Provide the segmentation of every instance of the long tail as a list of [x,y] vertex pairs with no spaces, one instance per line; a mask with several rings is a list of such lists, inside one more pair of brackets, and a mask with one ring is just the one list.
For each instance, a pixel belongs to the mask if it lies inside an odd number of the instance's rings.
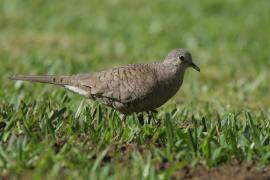
[[62,76],[44,75],[40,76],[22,75],[12,75],[14,76],[10,76],[9,79],[14,80],[30,81],[31,82],[45,83],[59,85],[67,85],[71,84],[71,76]]

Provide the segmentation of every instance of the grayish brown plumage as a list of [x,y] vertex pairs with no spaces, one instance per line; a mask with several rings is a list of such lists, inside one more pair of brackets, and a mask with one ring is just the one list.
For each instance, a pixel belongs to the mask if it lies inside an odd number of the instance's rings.
[[192,67],[198,71],[200,71],[199,67],[193,63],[191,54],[186,49],[173,49],[167,56],[164,61],[159,63],[139,64],[133,64],[111,69],[93,73],[67,76],[48,76],[50,75],[40,76],[16,75],[10,77],[10,79],[53,84],[63,86],[72,91],[80,94],[86,97],[100,102],[116,109],[125,116],[134,112],[141,112],[155,109],[159,107],[169,100],[178,91],[182,84],[185,71],[188,67]]

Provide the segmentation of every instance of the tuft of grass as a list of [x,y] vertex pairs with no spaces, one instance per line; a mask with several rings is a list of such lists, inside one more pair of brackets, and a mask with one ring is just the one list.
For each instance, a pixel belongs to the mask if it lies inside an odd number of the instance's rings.
[[[172,175],[177,169],[189,164],[191,165],[204,164],[211,167],[236,159],[241,162],[256,163],[261,166],[269,164],[269,119],[261,119],[265,112],[261,112],[259,117],[248,111],[236,112],[227,112],[216,120],[216,114],[187,117],[185,121],[181,121],[181,107],[177,107],[173,112],[159,115],[142,126],[136,116],[129,117],[126,128],[122,128],[117,112],[97,104],[82,106],[79,115],[76,109],[68,108],[68,103],[60,102],[52,107],[51,102],[35,103],[26,103],[22,101],[19,110],[15,110],[11,107],[1,107],[1,112],[9,111],[13,115],[11,119],[6,119],[2,116],[2,123],[7,124],[1,129],[0,164],[3,173],[13,173],[19,175],[29,175],[33,177],[40,177],[44,175],[55,178],[71,176],[99,178],[111,175],[115,177],[134,175],[144,178]],[[165,162],[175,165],[161,172],[155,169],[156,165]],[[126,175],[123,170],[127,171]]]

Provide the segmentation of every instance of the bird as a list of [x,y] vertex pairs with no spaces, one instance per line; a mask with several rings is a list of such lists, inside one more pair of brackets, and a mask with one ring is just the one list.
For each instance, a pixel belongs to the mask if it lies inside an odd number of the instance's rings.
[[170,51],[163,61],[157,62],[138,64],[130,64],[110,69],[86,74],[68,75],[14,75],[10,76],[10,80],[17,80],[51,84],[61,86],[71,91],[93,100],[99,102],[115,109],[120,112],[122,122],[123,124],[127,116],[133,113],[137,113],[154,110],[163,105],[177,93],[183,82],[185,72],[190,66],[199,72],[200,72],[200,68],[193,62],[191,53],[187,50],[182,48],[177,48]]

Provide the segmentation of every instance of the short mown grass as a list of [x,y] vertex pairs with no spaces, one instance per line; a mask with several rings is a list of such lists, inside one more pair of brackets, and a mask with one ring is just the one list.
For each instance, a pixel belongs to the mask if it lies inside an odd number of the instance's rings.
[[[131,177],[138,179],[168,179],[177,171],[186,166],[195,166],[200,164],[210,168],[235,160],[261,167],[268,165],[270,158],[270,94],[269,77],[270,61],[269,53],[270,35],[269,16],[270,8],[267,0],[258,1],[242,0],[219,2],[208,0],[197,2],[172,0],[168,1],[126,1],[116,0],[100,1],[68,0],[64,1],[24,0],[1,0],[0,5],[0,158],[0,178],[77,179],[127,179]],[[14,74],[70,74],[91,72],[130,63],[143,63],[162,59],[171,49],[183,46],[191,51],[194,60],[201,68],[201,74],[188,69],[182,88],[174,98],[158,110],[158,114],[144,115],[144,122],[140,121],[136,115],[128,116],[125,129],[122,126],[118,112],[66,91],[62,88],[49,85],[8,81],[8,76]]]

